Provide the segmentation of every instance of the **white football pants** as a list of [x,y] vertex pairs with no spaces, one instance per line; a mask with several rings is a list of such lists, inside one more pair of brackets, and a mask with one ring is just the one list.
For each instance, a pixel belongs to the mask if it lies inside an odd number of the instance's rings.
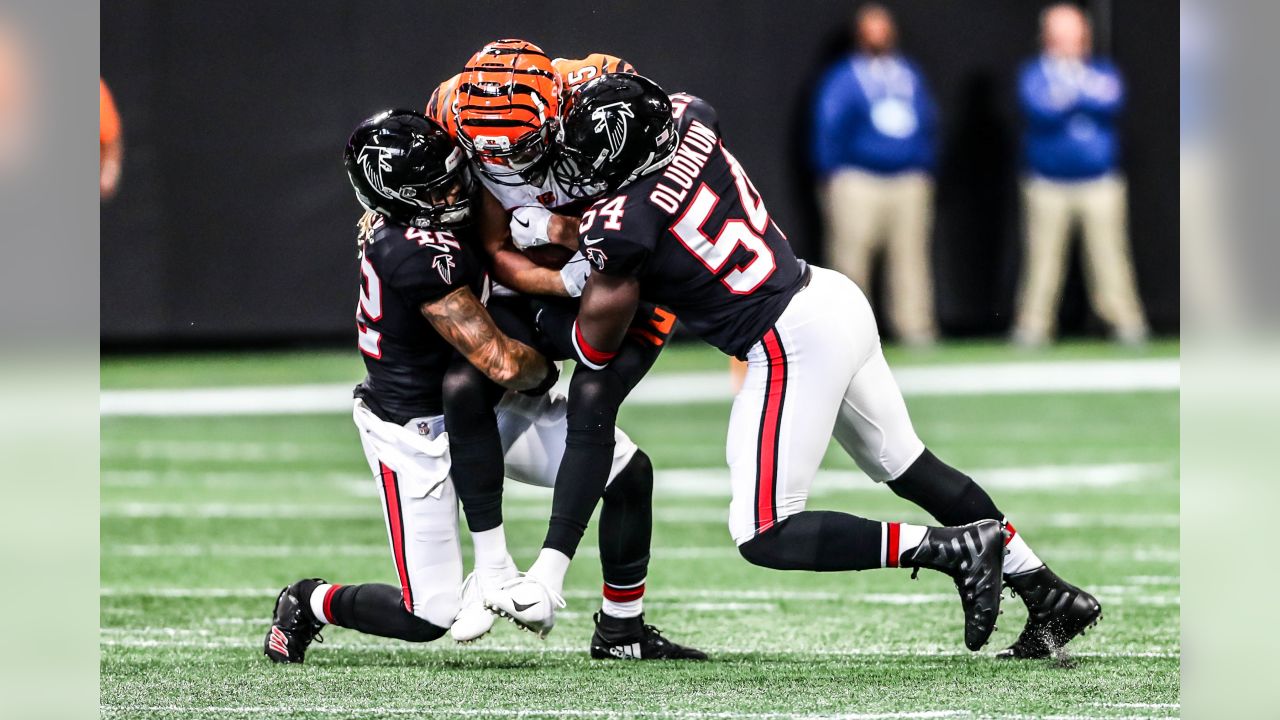
[[[451,479],[449,447],[443,416],[415,418],[402,426],[381,420],[358,398],[354,404],[353,414],[367,460],[379,489],[394,561],[407,610],[439,627],[450,627],[456,614],[463,571],[460,543],[458,504]],[[497,419],[503,447],[506,477],[523,483],[553,488],[565,447],[567,402],[564,397],[553,392],[535,398],[508,391],[496,409]],[[638,448],[621,429],[615,430],[615,451],[610,483],[630,461]]]
[[732,486],[728,529],[739,546],[786,518],[804,510],[812,483],[832,436],[867,475],[879,483],[895,479],[921,455],[925,447],[914,430],[904,402],[881,351],[877,325],[866,297],[852,281],[837,272],[812,266],[812,281],[792,299],[774,327],[749,351],[746,380],[733,404],[726,451]]

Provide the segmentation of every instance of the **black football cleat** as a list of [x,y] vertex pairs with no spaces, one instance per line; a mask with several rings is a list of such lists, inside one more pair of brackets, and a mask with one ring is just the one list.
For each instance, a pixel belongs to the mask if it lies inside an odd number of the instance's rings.
[[658,629],[643,622],[643,615],[633,618],[614,618],[601,611],[594,615],[596,628],[591,641],[590,654],[593,659],[660,660],[707,660],[707,655],[702,651],[677,644],[663,637]]
[[276,601],[272,624],[264,642],[264,654],[275,663],[304,663],[306,650],[313,640],[324,641],[318,634],[324,625],[315,620],[307,603],[301,600],[299,590],[305,584],[317,585],[325,583],[320,578],[297,581],[281,591]]
[[1057,653],[1071,640],[1097,623],[1101,616],[1101,605],[1094,596],[1063,580],[1045,565],[1035,570],[1009,576],[1007,581],[1013,592],[1023,600],[1028,610],[1028,619],[1023,631],[1012,645],[996,654],[1001,659],[1038,659],[1050,657]]
[[955,527],[929,528],[919,546],[900,563],[903,567],[926,568],[943,572],[953,578],[961,599],[965,621],[965,644],[969,650],[976,651],[985,645],[994,631],[1002,595],[1002,565],[1005,552],[1004,533],[1001,523],[995,520],[984,520],[972,524]]

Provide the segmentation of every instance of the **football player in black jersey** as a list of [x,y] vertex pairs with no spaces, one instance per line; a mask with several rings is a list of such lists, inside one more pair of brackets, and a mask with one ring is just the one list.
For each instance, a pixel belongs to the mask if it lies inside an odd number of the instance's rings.
[[[571,88],[609,70],[632,71],[629,62],[597,52],[580,61],[552,59],[538,45],[510,38],[489,43],[469,59],[462,73],[438,86],[427,106],[427,114],[455,135],[471,157],[472,171],[484,186],[477,203],[476,235],[492,267],[499,297],[511,291],[544,298],[544,313],[573,317],[577,301],[553,303],[544,296],[578,296],[590,264],[576,251],[578,216],[589,200],[566,193],[549,172],[548,150],[558,124],[560,97]],[[616,450],[614,438],[618,409],[630,391],[655,362],[676,322],[673,314],[651,305],[638,313],[617,358],[603,372],[575,372],[568,391],[566,451],[556,480],[551,519],[539,557],[528,570],[529,578],[542,584],[523,583],[524,595],[500,595],[490,608],[537,633],[549,631],[566,569],[582,537],[592,507],[606,485]],[[490,405],[475,400],[464,405],[474,410],[466,417],[453,417],[453,410],[465,404],[445,404],[457,491],[476,546],[477,583],[482,597],[500,585],[508,562],[501,511],[502,475],[500,446],[495,426],[481,417]],[[631,638],[653,635],[643,618],[646,565],[617,563],[605,575],[592,655],[605,658],[609,647],[632,646]],[[462,373],[451,377],[448,385],[461,395],[483,396],[486,381],[473,371],[470,384]],[[605,503],[599,529],[604,534],[616,523],[611,506],[626,513],[623,502]],[[468,603],[454,627],[456,638],[476,615]],[[574,356],[572,346],[558,345],[557,358]],[[645,641],[638,642],[642,655],[648,658]]]
[[[744,558],[757,565],[784,570],[841,571],[888,567],[931,568],[954,578],[964,610],[966,647],[980,649],[994,630],[1004,578],[1029,607],[1029,620],[1020,637],[1001,657],[1045,657],[1098,620],[1101,608],[1093,596],[1059,578],[1040,561],[982,488],[928,451],[915,433],[901,395],[882,354],[874,318],[863,292],[843,275],[799,261],[745,171],[723,142],[715,109],[697,97],[667,94],[651,81],[635,75],[611,74],[591,81],[569,98],[562,120],[561,146],[554,172],[596,202],[583,214],[579,242],[596,269],[586,282],[577,319],[570,327],[547,327],[547,332],[570,335],[583,362],[605,366],[617,349],[640,301],[669,306],[691,330],[727,354],[748,361],[748,376],[732,407],[727,451],[732,489],[729,529]],[[809,489],[832,435],[866,474],[932,514],[946,528],[877,521],[844,513],[805,510]]]
[[[511,391],[491,396],[501,441],[498,460],[514,480],[552,486],[565,447],[565,399],[548,392],[557,378],[556,366],[530,345],[509,336],[521,333],[532,343],[531,321],[507,334],[485,308],[489,282],[467,239],[453,231],[470,216],[473,190],[466,159],[447,133],[431,120],[411,111],[388,111],[364,121],[346,146],[347,171],[361,203],[368,211],[359,224],[361,291],[356,315],[359,345],[368,375],[356,389],[353,415],[369,465],[379,487],[399,585],[367,584],[344,586],[316,578],[297,581],[280,592],[263,651],[273,662],[303,662],[307,648],[325,623],[415,642],[435,640],[456,623],[461,605],[462,563],[445,412],[452,401],[448,380],[459,368],[476,369],[491,383]],[[642,452],[619,430],[609,487],[630,486],[612,500],[648,507],[653,472]],[[641,523],[619,523],[617,543],[632,555],[614,561],[642,566],[648,562],[649,515],[631,512]],[[702,655],[669,642],[651,630],[631,640],[644,643],[651,656]],[[592,642],[592,650],[611,651],[613,644]]]

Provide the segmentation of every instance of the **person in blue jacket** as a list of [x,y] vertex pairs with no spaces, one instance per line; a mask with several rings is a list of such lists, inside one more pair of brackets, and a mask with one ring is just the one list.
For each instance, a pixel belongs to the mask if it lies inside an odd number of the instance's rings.
[[858,51],[834,63],[823,75],[814,98],[811,157],[819,182],[827,230],[827,262],[868,291],[873,258],[881,247],[886,248],[889,322],[900,341],[920,345],[932,343],[936,337],[930,257],[935,129],[935,108],[919,68],[896,51],[897,33],[892,15],[881,5],[869,4],[860,7],[853,21]]
[[1124,88],[1120,73],[1109,60],[1092,57],[1090,21],[1077,6],[1063,3],[1046,8],[1041,18],[1042,55],[1026,63],[1020,74],[1018,91],[1024,122],[1025,175],[1023,186],[1025,208],[1026,252],[1013,339],[1023,345],[1041,345],[1053,338],[1072,227],[1079,222],[1082,232],[1087,285],[1093,310],[1110,326],[1116,338],[1127,343],[1142,343],[1148,333],[1134,278],[1127,234],[1126,184],[1119,166],[1118,116],[1123,108]]

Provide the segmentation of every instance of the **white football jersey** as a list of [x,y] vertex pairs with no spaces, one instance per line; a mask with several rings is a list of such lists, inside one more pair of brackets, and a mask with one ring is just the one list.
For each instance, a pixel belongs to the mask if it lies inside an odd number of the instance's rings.
[[552,173],[548,171],[541,185],[524,184],[517,186],[501,184],[494,181],[476,167],[475,172],[484,186],[502,205],[508,212],[523,206],[542,207],[552,209],[570,204],[579,198],[571,197],[556,181]]

